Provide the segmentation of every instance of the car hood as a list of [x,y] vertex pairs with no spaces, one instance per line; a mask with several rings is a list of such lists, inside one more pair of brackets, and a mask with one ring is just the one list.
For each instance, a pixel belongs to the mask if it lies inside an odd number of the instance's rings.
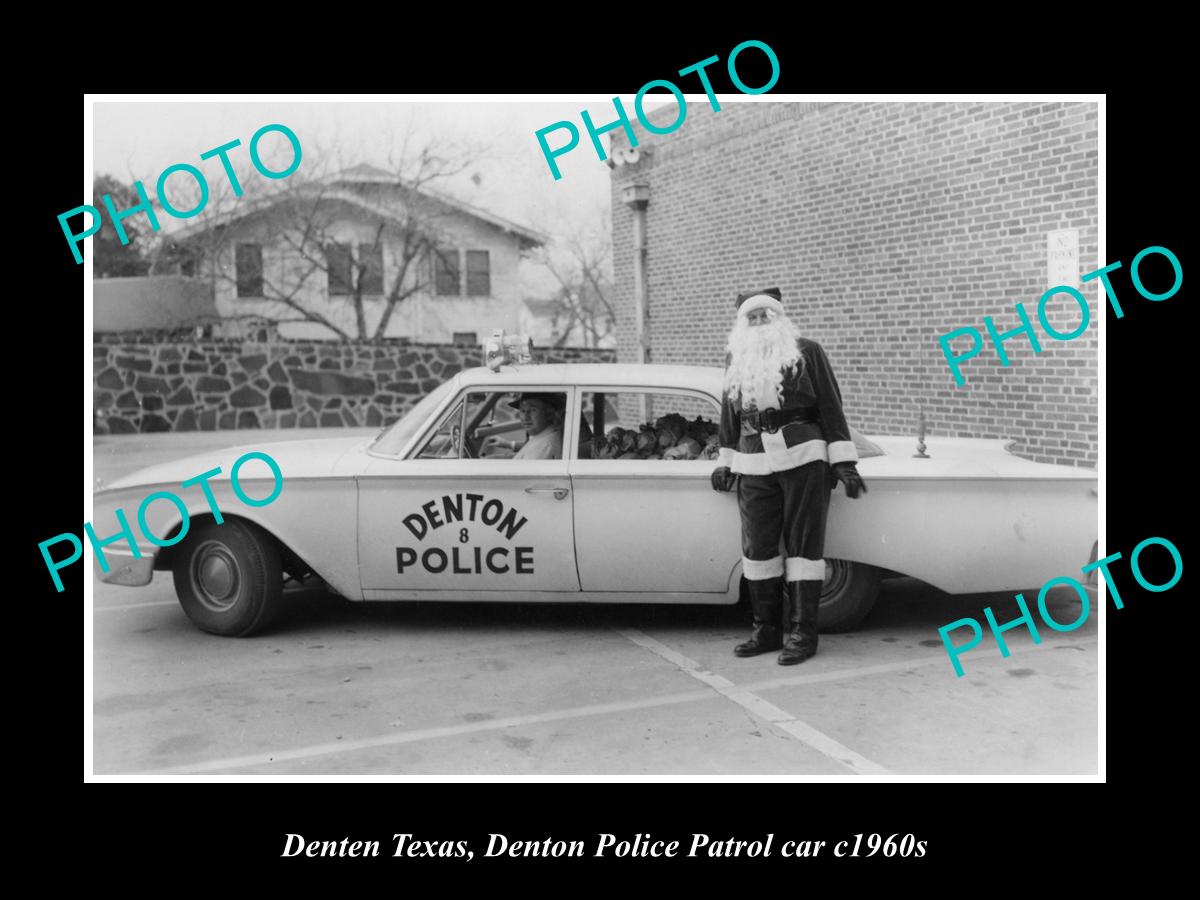
[[[104,485],[103,491],[114,491],[136,487],[162,484],[177,485],[206,471],[220,466],[221,472],[212,480],[227,480],[233,463],[244,454],[252,452],[265,453],[277,463],[285,480],[300,477],[319,477],[332,475],[338,461],[354,449],[368,445],[371,439],[360,436],[256,443],[205,451],[166,463],[157,464],[136,471]],[[263,463],[257,463],[254,470]]]

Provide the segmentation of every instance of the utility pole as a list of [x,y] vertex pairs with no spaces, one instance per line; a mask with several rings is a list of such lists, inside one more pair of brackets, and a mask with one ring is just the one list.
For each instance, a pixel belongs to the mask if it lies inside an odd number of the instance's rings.
[[[637,351],[636,361],[641,364],[650,362],[650,341],[648,315],[648,283],[647,262],[648,252],[646,236],[646,211],[649,201],[650,189],[648,183],[634,182],[625,186],[622,193],[622,200],[633,212],[633,259],[636,343]],[[641,413],[643,421],[650,420],[652,412],[648,406],[648,397],[641,393]]]

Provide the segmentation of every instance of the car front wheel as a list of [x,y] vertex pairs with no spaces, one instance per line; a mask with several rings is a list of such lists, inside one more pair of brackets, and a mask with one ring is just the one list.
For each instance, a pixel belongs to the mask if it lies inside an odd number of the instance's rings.
[[211,521],[197,526],[185,540],[175,558],[173,570],[175,588],[183,610],[195,625],[206,632],[226,636],[248,636],[265,628],[278,611],[282,593],[282,566],[277,545],[271,537],[252,524],[234,519],[227,519],[221,524]]
[[878,596],[882,574],[881,570],[868,564],[836,559],[826,559],[826,577],[822,587],[818,620],[820,632],[832,633],[851,631],[857,627],[872,609]]

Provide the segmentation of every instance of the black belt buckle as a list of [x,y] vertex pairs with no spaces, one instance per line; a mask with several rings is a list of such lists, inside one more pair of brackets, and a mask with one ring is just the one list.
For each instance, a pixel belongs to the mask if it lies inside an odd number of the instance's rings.
[[768,433],[774,434],[778,431],[782,424],[780,413],[781,411],[777,409],[767,409],[759,413],[760,430],[764,430]]

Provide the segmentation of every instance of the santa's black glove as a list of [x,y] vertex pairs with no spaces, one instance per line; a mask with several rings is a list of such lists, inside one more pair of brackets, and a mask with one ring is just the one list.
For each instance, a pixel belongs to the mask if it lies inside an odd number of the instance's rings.
[[717,467],[712,473],[711,480],[713,489],[717,491],[727,492],[733,490],[736,484],[737,477],[728,466]]
[[858,472],[854,462],[840,462],[832,465],[833,473],[836,479],[842,482],[845,486],[846,495],[852,499],[856,499],[860,493],[868,492],[867,486]]

